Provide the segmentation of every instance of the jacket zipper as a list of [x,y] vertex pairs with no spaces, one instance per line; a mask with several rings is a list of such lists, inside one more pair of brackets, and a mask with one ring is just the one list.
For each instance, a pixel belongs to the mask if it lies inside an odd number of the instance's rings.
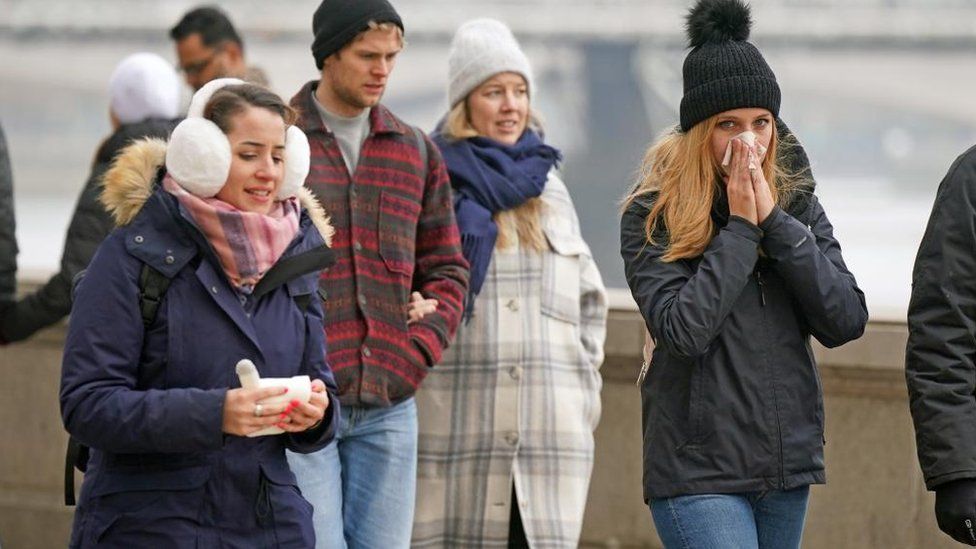
[[[771,376],[772,382],[772,392],[777,431],[779,478],[779,490],[785,490],[785,473],[782,426],[778,402],[776,376]],[[766,304],[764,290],[764,284],[761,271],[757,265],[755,275],[760,295],[760,304],[762,308],[762,332],[764,336],[767,334],[767,321],[764,309]],[[767,367],[770,367],[765,351],[763,357]]]
[[760,296],[760,300],[761,306],[765,307],[766,303],[764,292],[764,283],[762,279],[761,271],[757,267],[755,274],[758,286]]

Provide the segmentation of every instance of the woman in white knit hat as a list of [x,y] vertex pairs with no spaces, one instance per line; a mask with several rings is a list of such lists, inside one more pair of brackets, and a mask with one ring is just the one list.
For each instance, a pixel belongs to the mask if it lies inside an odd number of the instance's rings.
[[456,33],[450,50],[448,95],[451,110],[434,135],[444,157],[455,193],[455,208],[464,254],[472,269],[463,322],[453,344],[437,367],[431,370],[417,396],[420,429],[416,512],[412,542],[417,546],[483,546],[487,545],[577,547],[593,459],[593,431],[598,421],[606,311],[604,286],[588,247],[581,237],[575,207],[558,173],[559,151],[543,142],[538,120],[529,107],[535,89],[530,64],[509,29],[497,20],[479,19],[463,24]]

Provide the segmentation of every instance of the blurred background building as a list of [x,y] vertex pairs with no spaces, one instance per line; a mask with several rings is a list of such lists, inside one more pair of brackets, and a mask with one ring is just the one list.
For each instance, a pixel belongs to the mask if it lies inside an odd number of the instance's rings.
[[[760,47],[779,78],[783,94],[782,116],[808,147],[821,196],[845,246],[845,255],[866,292],[873,317],[901,317],[908,302],[911,262],[938,184],[954,157],[976,142],[976,107],[971,99],[976,79],[976,4],[966,0],[754,0],[753,41]],[[534,102],[545,117],[549,141],[565,150],[565,178],[577,203],[585,235],[594,250],[609,287],[625,287],[617,243],[617,209],[648,143],[676,122],[681,92],[681,63],[686,52],[682,24],[688,2],[681,0],[398,0],[409,42],[392,77],[384,102],[408,120],[430,131],[445,111],[446,55],[450,37],[460,22],[478,15],[505,20],[521,39],[538,75],[539,90]],[[196,2],[135,0],[0,0],[0,115],[12,149],[22,269],[28,274],[55,270],[68,217],[100,136],[108,134],[107,81],[114,64],[131,52],[148,49],[176,62],[167,31]],[[288,97],[316,74],[309,49],[315,0],[280,2],[243,0],[220,2],[244,36],[249,61],[265,69],[276,92]]]

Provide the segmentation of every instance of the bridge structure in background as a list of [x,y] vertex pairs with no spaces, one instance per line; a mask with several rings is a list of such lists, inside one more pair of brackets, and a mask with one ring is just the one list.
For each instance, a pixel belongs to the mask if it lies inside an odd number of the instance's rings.
[[[414,62],[410,70],[398,69],[397,84],[384,101],[407,119],[429,130],[443,112],[446,47],[459,24],[474,17],[494,17],[509,23],[533,61],[539,95],[532,98],[546,120],[547,139],[567,153],[562,168],[577,204],[582,230],[609,287],[625,287],[620,265],[617,200],[628,191],[648,143],[675,123],[682,91],[681,62],[685,52],[684,15],[694,0],[391,0],[404,18],[410,55]],[[934,150],[961,150],[976,122],[969,92],[976,82],[963,68],[976,60],[976,3],[971,0],[751,0],[754,24],[751,39],[763,51],[784,87],[784,114],[807,146],[812,146],[818,177],[841,172],[864,173],[863,167],[913,183],[934,180],[939,169],[917,162],[898,167],[876,144],[889,126],[900,125]],[[165,32],[188,10],[202,3],[215,3],[226,9],[254,52],[257,44],[273,44],[277,51],[302,52],[303,76],[312,76],[307,57],[312,15],[320,0],[272,2],[265,0],[86,0],[82,10],[76,0],[0,0],[0,40],[25,44],[57,42],[72,55],[68,63],[84,66],[88,42],[171,51]],[[953,122],[952,131],[926,123],[928,119]],[[272,70],[278,58],[265,57]],[[283,90],[297,89],[289,82]]]
[[[626,42],[650,39],[683,46],[683,18],[690,0],[402,0],[393,2],[404,17],[411,40],[439,40],[450,36],[460,22],[476,16],[495,17],[506,21],[521,38],[529,40],[541,40],[555,36],[566,40]],[[976,44],[975,6],[968,0],[753,0],[755,39],[764,42],[829,45],[835,42],[898,45],[922,43],[949,47]],[[199,2],[186,0],[159,2],[152,0],[97,0],[86,2],[83,10],[73,0],[0,0],[0,32],[26,33],[138,33],[166,28]],[[238,0],[231,2],[211,2],[226,7],[241,30],[279,37],[291,35],[305,39],[309,35],[311,15],[319,2],[315,0],[299,0],[282,3],[259,0]]]

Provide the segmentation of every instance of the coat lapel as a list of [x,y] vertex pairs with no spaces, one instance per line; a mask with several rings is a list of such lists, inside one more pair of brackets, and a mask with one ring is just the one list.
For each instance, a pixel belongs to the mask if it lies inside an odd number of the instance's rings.
[[222,274],[217,272],[209,261],[201,261],[195,273],[201,283],[210,297],[234,323],[240,331],[246,335],[264,361],[264,357],[261,346],[256,334],[252,323],[238,300],[237,294],[230,288]]

